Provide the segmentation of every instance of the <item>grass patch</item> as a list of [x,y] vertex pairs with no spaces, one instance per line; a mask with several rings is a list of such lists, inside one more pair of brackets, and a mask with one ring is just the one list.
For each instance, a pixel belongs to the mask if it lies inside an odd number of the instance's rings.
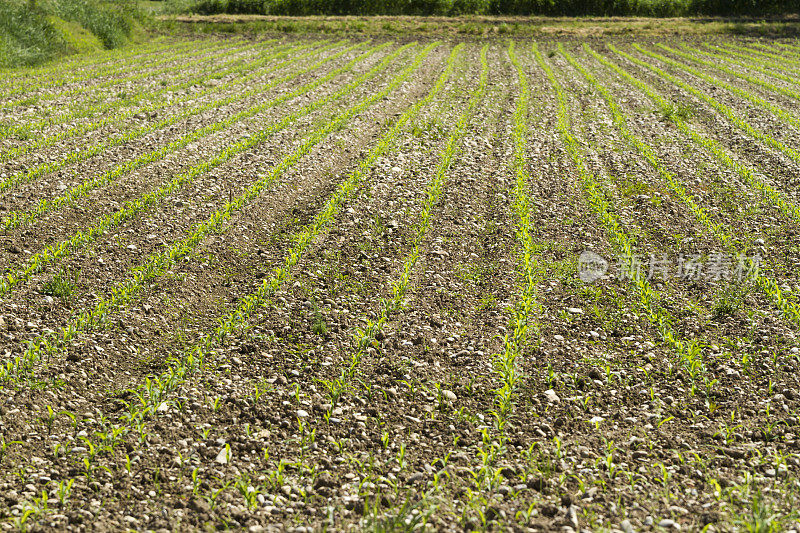
[[4,0],[0,12],[0,68],[10,68],[36,65],[71,52],[83,53],[96,50],[101,47],[111,49],[124,45],[139,27],[139,22],[145,19],[135,0],[38,0],[32,9],[29,3],[20,0]]
[[77,283],[80,273],[79,271],[74,271],[62,269],[49,280],[45,282],[40,290],[41,294],[57,297],[65,301],[71,300],[74,296],[77,290]]

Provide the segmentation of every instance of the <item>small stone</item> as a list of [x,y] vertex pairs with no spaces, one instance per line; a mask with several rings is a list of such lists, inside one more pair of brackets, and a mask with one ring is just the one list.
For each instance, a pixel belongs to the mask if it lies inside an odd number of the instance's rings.
[[573,307],[569,307],[571,308],[568,308],[568,312],[572,314],[583,314],[584,312],[582,308]]
[[447,400],[451,402],[455,402],[457,399],[457,395],[453,392],[449,390],[444,390],[443,389],[442,394]]
[[544,394],[551,403],[556,403],[560,402],[560,399],[557,394],[553,389],[549,389],[544,392]]
[[306,411],[302,409],[298,409],[296,414],[298,418],[307,418],[309,415],[310,414]]
[[661,527],[667,529],[672,529],[679,530],[682,528],[681,527],[678,523],[671,519],[663,519],[658,523],[659,527]]
[[570,505],[568,509],[568,513],[567,514],[570,524],[573,528],[577,530],[579,528],[579,524],[575,505]]
[[189,509],[199,513],[210,513],[210,507],[207,501],[202,498],[196,497],[190,500],[188,506]]
[[553,337],[555,341],[559,342],[563,342],[565,339],[562,335],[558,334],[557,334]]
[[635,531],[634,530],[631,523],[627,518],[620,523],[620,527],[623,531],[625,533],[632,533]]
[[228,464],[231,458],[232,454],[227,446],[223,446],[217,455],[215,461],[220,464]]

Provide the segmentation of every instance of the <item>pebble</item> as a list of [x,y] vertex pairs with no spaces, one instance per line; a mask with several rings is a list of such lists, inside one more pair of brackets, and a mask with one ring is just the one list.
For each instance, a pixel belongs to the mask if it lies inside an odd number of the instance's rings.
[[562,342],[566,339],[562,336],[563,335],[558,334],[554,335],[554,340],[558,342]]
[[444,390],[443,389],[442,394],[447,400],[451,402],[455,402],[457,399],[457,395],[453,392],[449,390]]
[[666,528],[664,529],[669,529],[671,528],[676,530],[680,530],[682,528],[681,527],[678,523],[671,519],[663,519],[658,523],[659,527]]
[[215,462],[219,463],[224,465],[229,463],[232,453],[233,452],[229,453],[225,446],[223,446],[215,458]]
[[572,314],[583,314],[584,312],[582,308],[573,307],[569,307],[571,308],[568,308],[568,312]]
[[556,393],[553,389],[549,389],[544,392],[544,393],[548,400],[553,403],[557,403],[560,402],[560,399]]
[[296,415],[297,413],[297,417],[302,418],[307,418],[309,415],[310,414],[306,411],[302,409],[298,409]]
[[634,530],[631,523],[627,518],[620,523],[620,526],[624,533],[632,533],[635,531]]

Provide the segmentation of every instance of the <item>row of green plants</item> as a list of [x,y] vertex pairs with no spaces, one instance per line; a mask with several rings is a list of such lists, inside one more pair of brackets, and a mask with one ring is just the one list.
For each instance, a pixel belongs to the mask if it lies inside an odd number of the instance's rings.
[[[558,104],[558,131],[562,141],[577,171],[588,205],[600,219],[605,228],[611,242],[630,264],[635,253],[635,239],[626,233],[621,224],[615,207],[609,200],[609,196],[585,163],[580,142],[573,134],[569,112],[570,104],[565,93],[552,68],[543,58],[535,43],[534,50],[537,62],[544,71],[557,96]],[[695,341],[686,341],[681,339],[674,329],[672,316],[660,304],[660,293],[652,287],[644,272],[632,269],[630,273],[631,284],[636,292],[638,304],[660,336],[663,342],[673,350],[678,357],[680,366],[693,381],[704,384],[708,378],[706,372],[700,345]]]
[[[715,60],[708,60],[698,55],[701,51],[684,46],[684,50],[680,50],[660,43],[656,43],[659,48],[682,58],[707,67],[723,72],[728,75],[746,81],[751,84],[759,86],[769,91],[775,92],[796,100],[800,100],[800,92],[778,85],[759,77],[753,76],[741,70],[730,68],[721,63],[720,58],[724,61],[728,58],[712,55]],[[800,80],[786,76],[778,72],[774,73],[757,65],[750,65],[746,67],[751,70],[756,70],[773,77],[781,76],[784,81],[794,84]]]
[[796,0],[563,0],[401,0],[393,2],[381,2],[376,0],[171,0],[171,9],[207,14],[229,13],[238,14],[289,15],[295,16],[314,15],[495,15],[612,16],[676,17],[694,15],[762,15],[791,13],[800,10],[800,3]]
[[762,43],[751,43],[753,47],[760,49],[763,51],[775,54],[781,57],[786,57],[787,54],[792,57],[800,60],[800,47],[787,43],[774,43],[775,49]]
[[[50,199],[41,199],[35,207],[27,211],[10,211],[0,224],[3,229],[15,228],[33,222],[45,214],[71,204],[76,200],[84,197],[96,188],[104,186],[137,169],[159,160],[200,139],[219,132],[243,120],[253,117],[286,101],[292,92],[256,105],[201,128],[192,131],[171,142],[119,165],[98,176],[90,178],[67,190],[63,195]],[[263,85],[257,84],[244,93],[230,96],[200,106],[200,112],[210,109],[215,109],[265,92],[276,86],[291,80],[319,66],[319,62],[313,66],[306,69],[297,70]],[[80,159],[85,159],[102,152],[113,144],[106,145],[102,143],[81,152],[75,152]],[[321,62],[327,63],[350,51],[365,47],[365,42],[350,47],[324,58]],[[195,114],[190,109],[174,117],[186,118]],[[55,163],[44,167],[44,171],[51,171],[53,167],[62,165]],[[130,140],[124,136],[120,139],[115,139],[115,145]],[[316,80],[308,87],[312,89],[317,87],[323,82]],[[171,117],[160,121],[169,124],[173,122]],[[37,172],[33,177],[37,177],[45,172]],[[320,79],[328,81],[329,76]]]
[[[184,110],[173,116],[153,124],[138,128],[119,134],[81,150],[69,153],[59,159],[24,168],[0,180],[0,192],[34,180],[40,176],[54,172],[70,164],[85,160],[104,151],[108,148],[131,140],[174,123],[173,117],[183,116]],[[103,126],[117,123],[134,114],[143,113],[149,116],[151,112],[146,107],[134,108],[126,107],[123,111],[98,117],[97,121],[90,120],[81,122],[48,135],[46,134],[23,144],[19,144],[0,151],[0,162],[10,160],[38,149],[50,146],[56,143],[97,129]],[[221,73],[228,73],[242,68],[246,58],[237,57],[220,64],[211,60],[204,67],[200,74],[191,79],[195,82],[205,82]],[[190,99],[194,100],[195,94],[187,94],[168,103],[163,101],[159,102],[160,109],[169,105],[176,106]],[[268,57],[273,58],[288,54],[292,51],[278,46]],[[27,126],[24,124],[17,124],[12,128],[18,132]],[[23,137],[31,136],[32,132],[26,130]],[[205,89],[204,93],[211,92]]]
[[633,76],[622,68],[594,50],[586,44],[585,49],[599,62],[619,75],[622,79],[640,90],[652,100],[662,112],[666,116],[674,123],[680,132],[708,151],[723,165],[732,170],[750,186],[759,190],[769,198],[771,204],[778,207],[787,218],[800,221],[800,207],[796,205],[781,192],[777,190],[762,178],[761,174],[746,164],[736,159],[722,144],[708,136],[700,133],[689,125],[689,121],[682,114],[674,112],[674,104],[656,92],[654,88],[643,81]]
[[70,49],[68,38],[60,32],[54,18],[75,23],[95,36],[105,48],[111,49],[120,47],[127,43],[143,19],[135,0],[117,0],[113,2],[106,0],[4,0],[0,15],[0,68],[7,68],[38,64],[68,53]]
[[[239,153],[235,151],[230,151],[230,147],[213,158],[216,162],[213,166],[209,160],[200,162],[188,170],[176,176],[157,190],[148,192],[138,198],[126,202],[120,210],[102,217],[91,226],[81,230],[57,244],[50,245],[30,257],[23,268],[8,274],[0,282],[0,296],[3,296],[20,283],[26,281],[35,273],[40,271],[55,261],[62,260],[78,250],[93,242],[110,229],[136,217],[146,210],[157,205],[170,194],[193,182],[195,178]],[[303,95],[345,71],[345,67],[341,67],[320,78],[301,86],[281,96],[257,105],[256,107],[273,107],[292,98]],[[321,59],[313,65],[296,73],[297,77],[303,73],[317,68],[334,58],[333,55]],[[292,79],[296,76],[288,75]]]
[[540,249],[534,237],[535,229],[531,221],[531,202],[529,196],[530,176],[526,166],[529,135],[528,116],[531,96],[527,74],[516,56],[514,41],[509,44],[507,53],[517,74],[519,91],[513,117],[513,158],[510,166],[515,178],[514,203],[517,267],[517,300],[513,308],[508,330],[503,339],[503,352],[495,355],[493,361],[494,371],[500,379],[501,385],[494,391],[495,403],[494,413],[498,429],[502,430],[513,409],[513,400],[522,376],[518,360],[532,339],[537,338],[539,326],[536,316],[542,311],[537,299],[538,286],[543,280],[545,269],[539,262]]
[[[765,82],[765,80],[748,76],[740,70],[731,68],[720,62],[745,68],[794,85],[800,81],[799,70],[794,70],[795,75],[789,76],[785,72],[793,72],[789,69],[765,62],[758,62],[761,64],[754,64],[750,61],[735,58],[721,47],[709,47],[702,49],[681,43],[683,51],[688,52],[687,56],[701,64],[707,64],[727,73],[744,79],[752,78],[752,83],[759,84]],[[780,86],[773,89],[779,92],[786,89]],[[797,97],[793,94],[786,94],[793,99]],[[714,53],[714,49],[723,53]],[[711,58],[715,61],[710,61],[705,58]]]
[[728,43],[721,42],[716,44],[708,43],[703,43],[704,53],[709,54],[708,50],[715,52],[727,61],[733,61],[734,57],[742,64],[748,64],[753,65],[754,69],[761,69],[768,68],[771,76],[774,71],[795,77],[800,76],[800,69],[795,61],[791,56],[784,52],[780,52],[780,59],[776,58],[772,53],[767,53],[763,50],[756,50],[741,44],[732,45]]
[[790,45],[783,45],[781,50],[771,49],[757,43],[748,43],[749,45],[738,43],[731,43],[721,42],[720,45],[729,51],[743,56],[748,59],[753,59],[755,55],[761,60],[769,60],[778,65],[782,65],[785,69],[789,63],[796,65],[796,60],[791,59],[797,55],[797,48]]
[[[230,54],[246,48],[247,44],[228,46],[221,41],[183,53],[184,59],[188,60],[200,56],[199,60],[183,64],[175,64],[175,57],[168,57],[157,56],[139,63],[134,67],[117,69],[109,73],[110,79],[101,80],[102,72],[83,81],[88,83],[73,84],[64,89],[54,90],[58,85],[48,83],[37,77],[38,82],[17,87],[15,95],[4,91],[4,100],[0,104],[0,109],[12,109],[33,103],[46,105],[49,101],[60,99],[79,104],[83,101],[77,97],[85,94],[85,99],[90,100],[102,97],[104,90],[120,85],[144,85],[144,81],[165,74],[181,73],[182,68],[194,66],[204,61],[206,54],[212,54],[217,50],[224,49],[215,55],[211,55],[208,59],[224,56],[226,52]],[[12,96],[19,96],[15,99],[5,99]],[[45,91],[38,90],[42,88],[48,89]]]
[[[270,89],[285,80],[280,78],[264,85],[257,84],[247,91],[211,101],[194,107],[190,106],[161,120],[109,138],[84,149],[71,152],[60,159],[42,164],[11,175],[0,182],[0,191],[6,190],[20,184],[29,182],[73,164],[102,154],[114,146],[118,146],[201,113],[241,101]],[[90,191],[114,181],[118,178],[142,166],[156,161],[198,139],[217,132],[220,127],[227,127],[240,120],[252,116],[250,109],[232,117],[232,122],[218,122],[190,133],[156,150],[141,155],[113,168],[98,176],[87,179],[54,199],[41,199],[36,207],[27,211],[9,211],[0,226],[8,229],[33,222],[44,214],[59,208],[87,195]],[[296,62],[311,53],[306,53],[289,60],[272,64],[268,71],[274,71]],[[270,62],[290,54],[293,50],[280,50],[266,57]],[[232,86],[243,85],[243,78],[236,78],[223,85],[223,89]],[[304,71],[299,69],[286,77],[293,78]],[[342,54],[356,47],[352,47],[338,53]]]
[[[785,155],[796,163],[800,165],[800,150],[787,145],[770,134],[755,128],[745,120],[739,117],[737,112],[696,87],[683,81],[678,78],[651,64],[637,59],[635,62],[686,90],[708,104],[717,111],[746,133]],[[751,102],[796,127],[800,128],[800,120],[788,112],[749,91],[738,87],[690,66],[649,50],[639,45],[634,43],[632,47],[647,56],[660,61],[680,71],[687,72],[703,80],[716,87],[723,88],[740,97]]]
[[[626,137],[659,173],[704,226],[711,231],[726,248],[736,254],[743,252],[731,232],[723,223],[713,222],[702,207],[695,202],[672,173],[665,170],[658,160],[651,148],[628,131],[627,136],[620,126],[624,126],[625,119],[620,109],[607,90],[598,84],[594,86],[605,96],[615,116],[615,122]],[[800,325],[800,306],[786,295],[773,277],[766,274],[767,268],[763,264],[758,270],[754,270],[753,279],[762,291],[772,299],[777,308],[781,310],[785,318],[796,325]],[[753,129],[731,109],[693,87],[691,92],[697,93],[707,99],[713,100],[714,107],[734,123],[740,123],[750,129]],[[609,45],[610,49],[632,61],[647,64]],[[797,208],[784,200],[782,204],[787,213],[795,213]],[[765,191],[769,190],[765,184],[759,188]],[[721,150],[714,150],[713,155],[721,154]],[[662,72],[656,67],[650,66],[650,68]],[[720,160],[725,163],[725,157]],[[711,143],[702,143],[711,146]],[[778,197],[777,193],[772,195]]]
[[[351,380],[354,376],[355,370],[367,349],[375,344],[376,339],[390,318],[404,308],[406,295],[410,287],[411,277],[420,255],[420,246],[424,241],[431,226],[433,211],[440,199],[446,182],[447,173],[459,151],[469,121],[473,114],[474,110],[485,94],[488,75],[488,65],[486,57],[488,46],[483,46],[480,57],[481,71],[478,86],[472,90],[469,101],[449,134],[446,144],[441,153],[439,164],[425,191],[425,198],[417,221],[412,230],[413,234],[411,249],[404,260],[401,274],[392,284],[392,298],[380,300],[380,314],[376,320],[367,319],[364,328],[358,328],[354,335],[355,349],[347,375]],[[452,51],[453,58],[460,51],[461,44]]]
[[[233,213],[239,211],[262,192],[264,188],[279,178],[313,147],[344,124],[355,113],[354,109],[363,110],[366,106],[356,105],[307,137],[301,146],[275,166],[271,172],[261,177],[241,195],[231,200],[215,212],[205,221],[194,226],[189,236],[145,260],[143,264],[133,269],[131,277],[117,284],[111,291],[111,296],[98,302],[92,310],[85,311],[58,332],[31,342],[26,352],[9,367],[8,375],[17,376],[30,372],[35,361],[41,359],[42,355],[56,352],[83,330],[101,327],[107,320],[108,316],[134,299],[147,282],[161,275],[179,260],[186,256],[211,232],[218,232]],[[306,105],[277,122],[268,125],[257,134],[234,144],[216,157],[200,165],[204,172],[219,165],[236,154],[257,145],[303,116],[348,94],[385,69],[400,55],[415,44],[409,44],[397,49],[372,68],[334,93]],[[361,55],[329,75],[329,79],[351,69],[365,57]],[[371,55],[389,44],[385,43],[370,50],[366,55]]]
[[[167,370],[157,377],[149,378],[133,391],[137,400],[128,404],[128,412],[122,415],[118,429],[120,434],[138,431],[146,438],[145,424],[148,419],[158,416],[158,408],[169,401],[168,395],[204,367],[205,356],[214,355],[209,350],[239,328],[244,326],[250,314],[256,309],[267,302],[270,297],[291,275],[291,270],[312,242],[333,220],[336,213],[364,180],[381,155],[385,154],[397,137],[403,126],[415,117],[422,106],[430,102],[443,86],[447,75],[443,74],[425,98],[420,100],[404,112],[348,177],[329,198],[326,204],[311,223],[294,235],[292,248],[288,253],[282,267],[278,267],[269,278],[265,280],[258,291],[245,298],[234,311],[221,320],[220,326],[207,333],[199,343],[171,359]],[[295,161],[307,154],[311,148],[332,133],[344,127],[355,116],[385,98],[399,87],[413,74],[418,71],[424,60],[439,43],[432,43],[418,53],[413,63],[403,70],[387,87],[374,93],[338,115],[304,140],[300,146],[276,168],[283,172]],[[278,482],[274,488],[283,486],[283,460],[276,474]],[[196,494],[198,486],[198,470],[192,474]],[[268,460],[268,452],[265,448],[264,458]],[[248,505],[252,505],[251,497],[247,497]],[[254,493],[245,487],[244,492]],[[312,441],[314,432],[310,432]]]
[[5,98],[45,89],[54,89],[69,84],[122,74],[137,69],[139,61],[146,67],[164,58],[166,50],[171,54],[180,55],[188,49],[195,51],[210,50],[220,47],[214,42],[191,46],[191,41],[177,42],[167,48],[162,39],[156,39],[151,43],[140,47],[115,50],[116,61],[104,61],[97,65],[86,64],[65,60],[50,64],[48,68],[42,67],[26,70],[17,70],[0,73],[0,89]]
[[[129,108],[145,98],[156,98],[160,96],[169,94],[170,90],[178,91],[192,86],[185,81],[170,85],[168,80],[163,80],[164,84],[160,87],[146,90],[144,85],[138,90],[122,89],[102,98],[91,98],[85,101],[70,101],[64,108],[63,112],[56,113],[48,112],[36,115],[32,121],[20,120],[4,123],[0,129],[0,139],[13,136],[21,140],[28,140],[35,139],[36,133],[48,127],[67,123],[101,114],[110,114],[123,108]],[[189,80],[195,74],[177,67],[178,79]],[[32,104],[38,102],[39,96],[34,94],[26,97]],[[197,61],[197,65],[206,64],[205,60],[201,58]]]
[[[0,162],[4,162],[44,147],[94,131],[108,125],[117,125],[136,114],[150,115],[175,106],[180,106],[191,100],[198,100],[215,93],[245,85],[296,61],[308,57],[309,53],[300,54],[288,61],[273,62],[316,46],[311,44],[302,44],[294,46],[269,48],[258,52],[270,52],[255,60],[251,60],[247,57],[237,57],[223,63],[211,66],[208,70],[189,77],[177,84],[169,85],[150,93],[143,92],[103,104],[77,107],[74,112],[31,124],[21,124],[16,127],[24,137],[32,137],[22,144],[13,145],[0,151]],[[0,190],[12,187],[16,181],[29,181],[27,174],[41,172],[37,169],[47,167],[45,163],[36,167],[17,172],[1,181]],[[76,115],[87,118],[60,129],[37,136],[32,135],[32,129],[70,122]],[[159,97],[170,93],[181,92],[194,85],[202,85],[207,87],[195,93],[186,93],[171,100]],[[323,52],[334,46],[323,42],[316,52]],[[216,86],[212,83],[227,77],[231,78]],[[146,104],[138,107],[134,105],[142,100],[148,100]],[[135,135],[130,131],[122,135]],[[146,130],[147,125],[139,130]]]

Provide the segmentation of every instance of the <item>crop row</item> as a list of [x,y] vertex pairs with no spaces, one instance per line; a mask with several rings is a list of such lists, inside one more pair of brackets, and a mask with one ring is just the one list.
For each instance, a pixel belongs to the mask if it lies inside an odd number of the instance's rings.
[[[608,196],[595,176],[587,167],[583,157],[581,145],[571,130],[569,114],[569,103],[562,87],[551,67],[547,64],[536,46],[533,49],[538,63],[545,72],[556,94],[558,102],[558,130],[564,145],[577,171],[588,205],[599,218],[604,227],[611,242],[622,256],[623,260],[631,264],[635,256],[634,240],[624,229]],[[673,326],[673,317],[659,304],[660,294],[652,286],[644,273],[632,268],[630,273],[631,283],[638,297],[638,303],[665,343],[673,349],[679,358],[681,365],[690,376],[705,379],[703,356],[699,345],[695,342],[680,339]]]
[[[287,278],[290,270],[316,235],[325,229],[343,203],[356,190],[380,155],[388,150],[402,126],[414,117],[423,105],[428,104],[442,88],[451,69],[447,69],[442,75],[426,97],[418,101],[402,114],[360,163],[359,167],[336,190],[311,224],[295,235],[293,248],[287,255],[284,267],[277,269],[271,278],[265,281],[263,287],[272,287],[280,277]],[[138,400],[129,404],[129,412],[120,419],[121,424],[114,427],[113,442],[119,442],[127,433],[140,428],[146,419],[156,415],[158,408],[168,400],[167,394],[176,388],[190,375],[202,367],[205,352],[203,347],[212,345],[217,340],[225,337],[220,328],[208,334],[202,343],[185,352],[182,357],[171,360],[170,369],[159,377],[148,379],[133,391]],[[313,144],[318,143],[329,134],[345,126],[352,117],[385,98],[418,70],[425,58],[438,43],[434,43],[421,51],[410,66],[406,68],[386,87],[339,114],[331,121],[307,138],[295,152],[278,166],[288,168],[290,159],[298,159],[308,152]],[[93,446],[83,461],[89,474],[96,468],[96,451]],[[77,477],[66,480],[62,484],[71,487],[75,479],[85,474],[79,473]],[[252,297],[265,296],[260,290]],[[241,305],[236,316],[243,317]]]
[[[195,84],[192,80],[196,77],[193,72],[193,68],[199,65],[203,65],[212,71],[220,67],[214,62],[221,57],[227,57],[231,54],[223,52],[209,58],[204,57],[177,67],[169,67],[179,73],[180,82],[171,84],[166,80],[155,89],[142,84],[138,90],[130,94],[126,91],[119,92],[115,97],[97,100],[89,98],[88,103],[80,101],[69,103],[63,113],[49,114],[32,122],[20,121],[16,123],[6,124],[0,131],[0,138],[15,137],[24,140],[31,138],[33,134],[48,127],[66,123],[75,120],[94,116],[98,114],[106,114],[112,111],[131,106],[146,98],[151,99],[190,87]],[[235,59],[246,60],[248,53],[241,58],[235,57],[226,61],[226,65],[233,63]],[[244,50],[252,50],[252,46],[243,45]],[[146,73],[140,73],[143,77]]]
[[[124,103],[112,103],[102,105],[107,108],[100,114],[97,109],[83,109],[76,112],[82,116],[91,117],[98,115],[97,119],[79,122],[65,129],[31,139],[24,144],[10,147],[0,152],[0,162],[4,162],[67,139],[86,134],[106,126],[119,124],[135,114],[151,115],[172,106],[179,106],[229,88],[240,86],[252,81],[258,77],[267,75],[293,62],[306,58],[310,53],[303,53],[290,60],[275,64],[274,61],[310,48],[312,44],[303,44],[289,47],[266,48],[259,59],[234,58],[208,71],[150,93],[143,91],[126,99]],[[203,85],[226,77],[230,78],[221,85],[208,87],[197,92],[189,92],[179,97],[170,99],[157,99],[161,96],[186,89],[195,85]],[[73,117],[68,114],[52,121],[53,125],[69,122]],[[8,188],[6,181],[13,182],[25,178],[13,176],[3,181],[2,189]],[[324,44],[313,52],[319,53],[326,51],[336,45]],[[153,102],[141,107],[132,105],[146,98]],[[34,168],[27,172],[35,172]]]
[[[3,229],[9,229],[33,222],[45,214],[84,197],[92,190],[112,183],[120,177],[146,165],[162,159],[193,142],[218,132],[232,125],[275,106],[286,100],[284,95],[278,99],[264,102],[229,116],[221,120],[190,132],[156,149],[129,160],[109,170],[103,174],[83,181],[56,198],[40,200],[36,207],[27,211],[10,211],[0,224]],[[189,108],[158,122],[123,135],[111,138],[90,148],[70,153],[62,160],[35,167],[24,174],[11,175],[4,183],[12,184],[27,181],[62,168],[68,164],[87,159],[103,153],[111,147],[123,144],[138,137],[211,109],[215,109],[265,93],[274,87],[291,80],[310,71],[324,63],[335,60],[344,54],[364,45],[353,45],[325,58],[310,68],[297,70],[263,85],[256,85],[245,92],[212,101],[197,107]]]
[[[151,42],[139,47],[119,48],[101,53],[90,55],[76,55],[71,58],[46,65],[24,69],[11,69],[4,71],[0,71],[0,90],[9,95],[7,88],[15,86],[34,87],[59,86],[63,84],[88,79],[118,71],[126,65],[142,60],[146,63],[151,58],[157,58],[162,55],[169,55],[199,46],[195,41],[176,42],[163,39],[155,39]],[[34,80],[30,86],[26,84]]]
[[[56,171],[70,164],[81,161],[102,153],[110,147],[122,144],[157,130],[162,129],[176,122],[206,110],[223,105],[214,103],[211,107],[207,104],[183,110],[160,121],[114,136],[85,149],[71,152],[57,160],[48,162],[19,171],[0,181],[0,191],[11,189],[17,185],[29,182],[40,176]],[[111,115],[103,117],[99,123],[82,123],[53,135],[43,137],[39,140],[6,150],[3,155],[10,158],[42,147],[51,145],[64,139],[86,133],[103,125],[110,124],[117,122],[123,117]],[[264,58],[273,61],[291,52],[279,50]],[[179,106],[183,98],[165,105]],[[128,110],[124,115],[129,115],[135,111],[141,113],[142,109]],[[232,84],[215,88],[220,91]],[[195,100],[197,95],[192,95],[191,99]]]
[[[595,80],[595,86],[600,89],[612,109],[617,126],[629,142],[634,145],[650,164],[654,167],[670,186],[675,194],[687,205],[703,226],[709,230],[730,250],[737,254],[743,253],[742,249],[736,247],[731,230],[727,230],[722,222],[712,222],[705,210],[692,199],[673,174],[665,170],[651,148],[631,133],[625,125],[624,117],[619,107],[606,89],[599,86]],[[796,325],[800,325],[800,307],[786,296],[775,279],[765,274],[766,268],[762,267],[757,270],[751,268],[755,280],[763,292],[771,298],[787,319]],[[744,123],[728,108],[723,108],[730,113],[732,118]],[[789,212],[794,211],[786,202],[782,202]],[[589,73],[581,67],[585,76]]]
[[[53,353],[70,341],[82,330],[100,326],[105,322],[109,314],[127,303],[139,293],[144,283],[160,275],[178,260],[185,256],[210,232],[219,230],[222,224],[230,218],[231,214],[241,209],[260,194],[265,187],[276,180],[315,144],[337,129],[357,111],[352,112],[328,123],[321,129],[311,134],[295,152],[273,168],[272,172],[262,177],[237,198],[228,202],[204,222],[196,225],[188,237],[145,260],[142,266],[135,268],[131,277],[114,288],[109,298],[101,300],[93,310],[84,312],[59,332],[31,343],[24,354],[8,367],[9,374],[17,375],[30,369],[35,361],[44,353]],[[398,49],[374,67],[332,94],[308,104],[275,123],[268,125],[257,134],[234,144],[217,156],[176,178],[186,180],[221,164],[237,154],[258,144],[303,116],[328,103],[344,96],[384,69],[405,49],[413,45],[407,45]],[[332,77],[350,69],[362,58],[356,58],[327,77]],[[414,64],[421,62],[427,53],[420,52]],[[323,83],[326,78],[320,78],[313,83]],[[373,49],[372,53],[386,46],[382,45]],[[359,111],[368,105],[353,107]]]
[[[458,151],[469,121],[475,108],[484,96],[488,74],[488,65],[486,57],[488,47],[484,46],[480,52],[481,72],[478,86],[473,90],[467,105],[449,134],[446,144],[441,154],[439,163],[428,185],[418,219],[412,230],[413,236],[410,251],[404,260],[399,278],[392,282],[392,297],[380,301],[380,314],[376,320],[366,319],[366,324],[354,334],[356,345],[348,375],[352,377],[366,350],[372,345],[391,317],[403,308],[406,295],[410,285],[412,275],[420,254],[420,246],[423,242],[431,225],[431,219],[434,208],[438,203],[446,183],[447,174]],[[455,47],[452,53],[457,55],[461,47]]]
[[[12,288],[49,264],[64,257],[94,241],[108,230],[136,217],[145,210],[161,202],[166,196],[190,183],[199,175],[213,168],[207,160],[196,165],[189,170],[177,176],[155,191],[149,192],[138,198],[128,201],[119,211],[102,217],[91,226],[77,232],[72,236],[55,245],[50,245],[43,250],[32,255],[23,269],[7,275],[0,285],[0,296],[7,294]],[[282,95],[242,112],[251,116],[261,111],[278,105],[290,99],[300,96],[329,81],[349,68],[354,62],[366,58],[362,56],[320,78],[299,87]],[[216,157],[217,165],[229,159],[251,144],[243,140],[242,149],[233,151],[230,147],[223,151],[224,159]],[[332,59],[326,56],[306,70],[312,70]],[[221,122],[210,126],[221,132],[226,126]],[[387,45],[382,45],[371,50],[368,54],[373,54]],[[233,116],[223,121],[231,124],[235,121]],[[401,48],[393,53],[392,58],[402,52]],[[294,75],[299,75],[304,71],[299,71]]]
[[[38,103],[59,99],[69,99],[72,103],[80,95],[97,91],[128,83],[140,83],[148,78],[153,78],[166,74],[180,72],[186,67],[192,67],[202,62],[223,57],[251,47],[249,43],[241,44],[231,47],[218,43],[198,48],[193,48],[183,54],[171,55],[164,58],[157,58],[149,62],[140,63],[136,68],[131,67],[132,73],[91,84],[82,84],[59,91],[35,92],[36,86],[29,86],[17,93],[25,93],[22,98],[0,102],[0,110],[13,108],[25,105],[34,100]],[[183,62],[199,56],[197,60],[186,63]]]

